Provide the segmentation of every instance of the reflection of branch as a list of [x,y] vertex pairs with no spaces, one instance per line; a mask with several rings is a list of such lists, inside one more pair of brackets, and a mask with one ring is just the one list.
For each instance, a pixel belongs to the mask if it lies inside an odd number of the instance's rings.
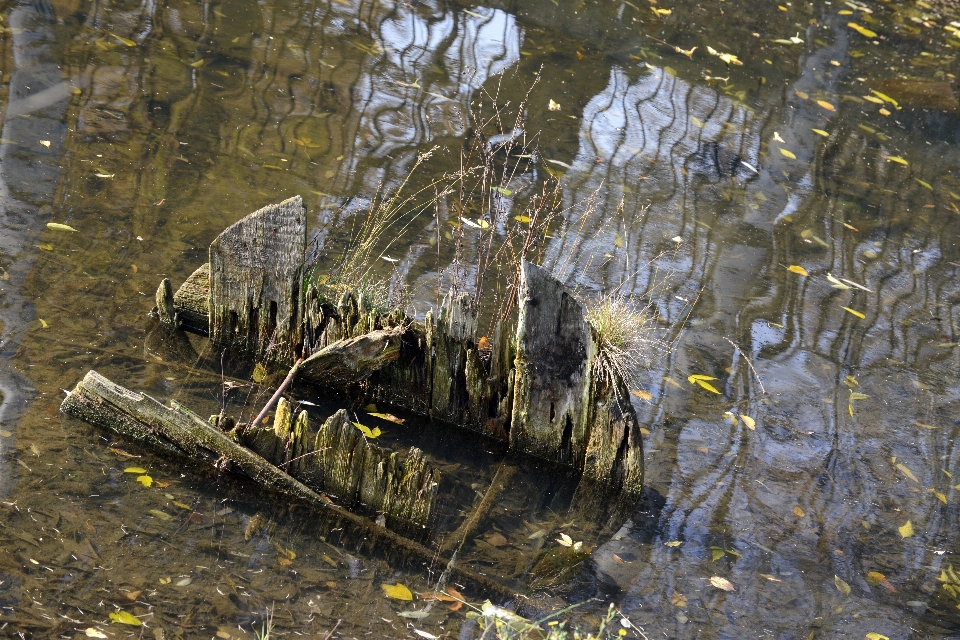
[[749,358],[746,355],[742,348],[741,349],[738,345],[728,338],[724,336],[724,339],[737,349],[742,355],[755,376],[763,394],[766,393],[760,377]]

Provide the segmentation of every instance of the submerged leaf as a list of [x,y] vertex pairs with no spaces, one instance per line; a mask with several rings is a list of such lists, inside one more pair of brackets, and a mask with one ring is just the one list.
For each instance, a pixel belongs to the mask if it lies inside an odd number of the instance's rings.
[[898,527],[898,531],[903,538],[913,537],[914,533],[914,529],[912,523],[908,520],[903,526]]
[[731,592],[736,591],[735,587],[730,581],[725,578],[718,576],[713,576],[709,578],[710,583],[715,587],[723,590]]
[[790,159],[796,159],[796,155],[790,151],[786,149],[782,148],[779,148],[781,154]]
[[712,560],[710,561],[715,561],[723,557],[725,553],[722,549],[716,548],[712,548],[711,552]]
[[721,392],[704,380],[699,379],[695,380],[696,384],[709,391],[715,394],[721,394]]
[[710,380],[717,380],[718,378],[701,374],[693,374],[687,377],[688,382],[692,384],[699,380],[709,381]]
[[124,473],[146,474],[147,470],[146,469],[139,467],[128,467],[124,469]]
[[374,439],[380,436],[382,432],[379,427],[375,427],[372,429],[357,422],[352,422],[363,434],[366,438]]
[[826,110],[830,111],[834,111],[836,110],[835,106],[828,102],[822,100],[818,100],[817,103],[818,105]]
[[887,156],[886,159],[889,162],[893,162],[904,165],[909,165],[908,161],[898,156]]
[[68,225],[59,223],[51,222],[46,225],[49,229],[56,230],[73,232],[77,232],[76,229]]
[[122,610],[116,612],[112,612],[108,615],[113,622],[136,626],[141,626],[142,622],[134,615]]
[[746,426],[751,430],[755,430],[755,419],[749,416],[744,414],[740,414],[740,416]]
[[841,308],[853,315],[861,319],[865,319],[865,315],[861,312],[845,306],[841,306]]
[[835,585],[838,590],[845,595],[849,595],[851,591],[850,585],[839,577],[840,576],[835,575],[834,580]]
[[413,601],[413,594],[406,586],[400,583],[395,584],[381,584],[381,588],[382,588],[386,597],[398,600],[407,601]]
[[812,131],[817,134],[824,137],[828,137],[830,135],[827,131],[820,129],[813,128]]
[[255,383],[262,383],[266,377],[267,373],[266,367],[261,363],[257,363],[254,368],[252,375],[252,378]]
[[904,475],[915,483],[919,484],[919,481],[909,468],[901,463],[896,464],[896,468],[901,471]]

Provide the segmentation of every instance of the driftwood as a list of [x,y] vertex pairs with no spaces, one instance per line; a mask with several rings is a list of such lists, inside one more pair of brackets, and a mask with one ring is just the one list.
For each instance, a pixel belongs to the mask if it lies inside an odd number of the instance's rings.
[[[75,387],[60,406],[62,411],[94,425],[131,437],[165,451],[215,465],[219,468],[234,467],[244,472],[266,488],[281,492],[315,507],[337,520],[338,526],[347,525],[357,532],[371,549],[385,543],[390,549],[406,553],[418,565],[443,564],[451,568],[451,579],[505,601],[513,597],[515,592],[489,578],[466,569],[417,542],[379,525],[336,504],[327,496],[315,491],[246,447],[240,445],[216,427],[174,401],[168,408],[149,396],[128,390],[110,381],[94,371],[90,371]],[[401,485],[413,486],[418,476],[416,471],[407,472],[405,464],[400,475]],[[421,470],[423,457],[419,456],[410,466]],[[305,425],[299,416],[294,422],[294,431]]]

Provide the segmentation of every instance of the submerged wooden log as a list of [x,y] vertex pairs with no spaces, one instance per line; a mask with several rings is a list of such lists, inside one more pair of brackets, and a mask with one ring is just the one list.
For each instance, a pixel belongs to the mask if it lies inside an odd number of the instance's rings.
[[76,386],[62,403],[61,411],[94,425],[133,438],[142,443],[197,460],[215,464],[220,468],[232,465],[250,476],[265,488],[283,493],[317,507],[356,530],[372,549],[386,543],[390,549],[407,554],[419,565],[431,566],[438,561],[451,567],[451,579],[502,600],[513,598],[515,592],[484,576],[458,566],[455,562],[438,556],[437,552],[341,507],[233,440],[219,429],[175,401],[168,408],[147,395],[134,392],[112,382],[91,370]]
[[213,342],[237,346],[254,352],[259,357],[292,364],[300,354],[303,327],[301,297],[306,239],[306,211],[300,197],[296,196],[278,204],[265,207],[239,221],[220,234],[210,245],[209,333]]

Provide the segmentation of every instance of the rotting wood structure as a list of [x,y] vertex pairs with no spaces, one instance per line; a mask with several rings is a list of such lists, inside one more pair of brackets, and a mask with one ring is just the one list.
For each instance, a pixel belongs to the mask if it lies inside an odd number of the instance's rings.
[[[429,311],[423,321],[407,317],[401,309],[382,314],[369,308],[363,296],[348,290],[333,305],[314,284],[305,282],[306,212],[299,196],[250,214],[221,233],[210,246],[209,262],[199,267],[174,294],[170,280],[162,280],[156,294],[156,311],[162,322],[209,335],[216,344],[244,349],[257,359],[292,367],[290,375],[333,388],[359,390],[364,397],[435,419],[450,422],[508,443],[512,450],[576,469],[590,485],[603,487],[625,506],[636,502],[643,485],[643,454],[640,428],[624,382],[594,375],[598,339],[587,322],[584,305],[544,269],[523,261],[517,325],[502,320],[482,343],[478,337],[478,311],[469,295],[447,295],[438,311]],[[386,515],[392,529],[429,526],[439,478],[418,449],[412,448],[403,458],[368,441],[341,410],[313,429],[305,412],[297,412],[281,397],[272,424],[234,424],[224,416],[205,422],[180,404],[169,408],[90,372],[63,403],[63,411],[162,448],[241,470],[266,485],[317,503],[320,493],[349,508],[359,506]]]

